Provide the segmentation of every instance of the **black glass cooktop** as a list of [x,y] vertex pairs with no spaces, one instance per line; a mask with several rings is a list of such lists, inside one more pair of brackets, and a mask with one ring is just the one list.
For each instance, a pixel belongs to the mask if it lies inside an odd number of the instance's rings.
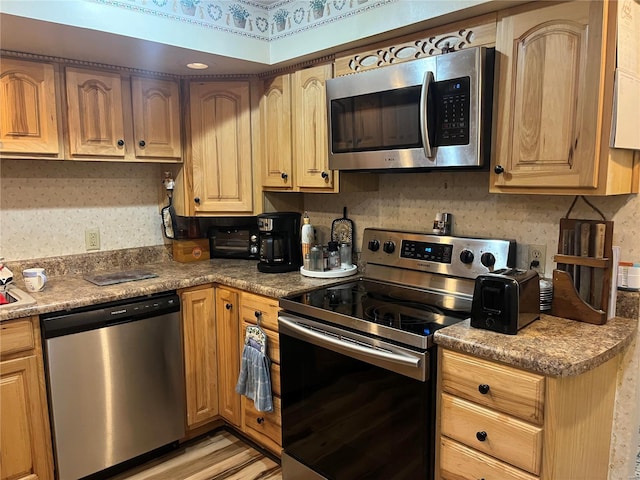
[[328,321],[342,319],[339,323],[352,327],[358,323],[344,321],[349,318],[391,329],[399,330],[416,335],[425,336],[431,335],[435,330],[451,325],[469,317],[471,301],[464,297],[362,279],[356,281],[319,289],[299,295],[288,297],[281,302],[281,307]]

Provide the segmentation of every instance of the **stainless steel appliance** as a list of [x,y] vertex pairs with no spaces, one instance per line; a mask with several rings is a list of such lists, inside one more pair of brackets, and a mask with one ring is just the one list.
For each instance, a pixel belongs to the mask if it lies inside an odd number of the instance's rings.
[[246,259],[255,260],[259,259],[259,234],[257,216],[251,216],[249,217],[232,217],[210,218],[205,220],[210,224],[207,230],[209,241],[211,258],[223,258]]
[[260,260],[257,266],[260,272],[269,273],[280,273],[298,270],[302,264],[301,243],[301,214],[296,212],[275,212],[273,213],[265,213],[258,215],[259,245],[259,254]]
[[43,315],[41,321],[46,363],[46,370],[57,477],[61,480],[74,480],[103,470],[176,441],[184,436],[185,395],[179,297],[172,292],[163,294]]
[[512,265],[515,261],[516,246],[514,241],[454,237],[372,229],[364,231],[362,260],[365,264],[365,275],[359,279],[282,298],[279,323],[281,373],[283,448],[282,463],[283,479],[351,479],[360,478],[409,480],[434,478],[436,359],[435,331],[470,317],[475,276]]
[[328,80],[326,84],[329,131],[329,168],[340,170],[380,170],[451,168],[475,168],[484,166],[490,157],[491,121],[493,94],[494,49],[482,47],[473,47],[454,52],[412,61]]
[[470,323],[472,327],[490,330],[507,334],[516,334],[519,330],[540,317],[540,283],[538,274],[535,270],[502,269],[492,273],[480,275],[476,278],[472,306]]

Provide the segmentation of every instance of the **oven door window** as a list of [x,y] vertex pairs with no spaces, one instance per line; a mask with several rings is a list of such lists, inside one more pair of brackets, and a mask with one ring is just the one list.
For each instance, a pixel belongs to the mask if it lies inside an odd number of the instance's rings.
[[[283,448],[290,456],[328,478],[350,480],[360,478],[427,479],[433,476],[434,401],[434,381],[421,382],[280,333],[281,360]],[[436,365],[433,357],[431,364]]]

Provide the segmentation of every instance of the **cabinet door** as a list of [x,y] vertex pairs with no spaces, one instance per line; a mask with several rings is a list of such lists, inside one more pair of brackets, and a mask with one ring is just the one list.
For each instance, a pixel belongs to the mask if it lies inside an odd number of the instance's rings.
[[0,152],[17,154],[56,155],[60,153],[58,137],[54,72],[54,65],[7,58],[3,58],[0,67]]
[[604,2],[590,2],[574,1],[541,8],[519,10],[499,20],[496,42],[500,68],[499,77],[496,157],[493,166],[498,169],[492,177],[495,186],[592,188],[598,185],[597,147],[600,141],[599,117],[600,93],[599,86],[602,64],[602,14]]
[[240,365],[239,316],[240,307],[238,293],[224,288],[216,288],[216,322],[218,357],[219,397],[219,407],[220,415],[234,425],[240,427],[241,408],[241,397],[235,390],[239,374]]
[[120,75],[116,73],[100,72],[66,67],[66,86],[68,107],[69,137],[70,155],[75,156],[100,156],[124,158],[125,154],[125,146],[123,110]]
[[218,396],[216,346],[216,334],[214,310],[214,291],[212,286],[188,289],[181,293],[183,325],[187,414],[187,426],[191,428],[204,424],[218,415]]
[[290,74],[285,74],[265,81],[264,93],[261,99],[260,109],[263,156],[262,163],[263,173],[262,184],[266,187],[277,187],[291,189],[293,184],[293,179],[291,133],[291,95]]
[[3,420],[0,424],[0,440],[2,447],[0,451],[1,479],[23,479],[27,480],[52,479],[53,473],[47,462],[48,429],[46,425],[46,404],[42,403],[38,378],[38,364],[35,356],[30,356],[0,363],[0,416]]
[[253,208],[249,82],[201,82],[191,84],[190,91],[193,185],[193,193],[194,209],[196,213],[251,213]]
[[133,112],[135,157],[140,158],[181,158],[180,123],[180,111],[179,88],[177,83],[173,81],[140,77],[131,77]]
[[331,65],[322,65],[297,71],[293,75],[293,156],[296,167],[296,184],[301,188],[334,189],[334,173],[328,169],[328,133],[325,82],[331,75],[332,69]]

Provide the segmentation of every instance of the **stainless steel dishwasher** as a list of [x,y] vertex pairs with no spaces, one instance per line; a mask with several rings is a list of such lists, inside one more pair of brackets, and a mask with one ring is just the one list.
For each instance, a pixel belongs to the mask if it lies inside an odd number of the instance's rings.
[[41,316],[57,476],[58,480],[76,480],[169,444],[184,436],[185,396],[179,297],[173,292],[120,301]]

